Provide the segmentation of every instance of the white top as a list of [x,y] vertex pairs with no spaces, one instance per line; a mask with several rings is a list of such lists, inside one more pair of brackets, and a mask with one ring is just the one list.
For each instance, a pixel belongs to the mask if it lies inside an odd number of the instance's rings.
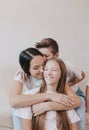
[[[32,116],[31,107],[25,107],[21,108],[15,108],[15,115],[22,118],[27,119],[32,119]],[[37,94],[35,93],[39,92],[40,88],[41,87],[37,88],[36,88],[29,90],[23,94]]]
[[[78,79],[80,79],[82,78],[82,71],[76,66],[68,62],[64,62],[66,66],[67,72],[67,82],[68,82],[74,78],[75,75]],[[77,84],[73,86],[72,85],[72,89],[76,92],[78,89],[78,84]]]
[[[28,77],[26,81],[25,79],[23,82],[20,72],[18,75],[18,72],[17,72],[14,79],[15,80],[19,81],[23,83],[23,90],[22,94],[34,94],[38,92],[39,92],[41,85],[42,87],[43,80],[41,79],[37,79],[31,76]],[[26,118],[29,119],[29,114],[28,114],[29,112],[31,117],[32,117],[31,108],[30,107],[26,107],[24,108],[20,108],[16,109],[15,107],[15,111],[17,111],[14,113],[18,113],[15,115],[18,115],[19,112],[19,114],[22,118]],[[24,114],[21,114],[22,113]]]
[[25,79],[24,82],[21,77],[21,74],[17,74],[17,72],[14,79],[19,81],[23,83],[23,93],[28,92],[28,90],[32,90],[32,92],[34,88],[40,88],[42,86],[43,80],[41,79],[37,79],[31,76],[28,77],[26,81]]
[[[57,129],[56,118],[56,113],[57,115],[56,111],[48,111],[46,115],[46,119],[45,130],[49,130],[51,127],[51,130],[59,130]],[[21,118],[28,119],[32,119],[32,116],[31,107],[25,107],[23,108],[17,108],[15,111],[15,115]],[[78,115],[76,113],[74,109],[72,110],[68,110],[67,112],[70,122],[70,123],[74,123],[79,121],[80,119]],[[34,93],[31,92],[33,91],[30,90],[24,94],[33,94],[34,94],[38,92],[39,92],[39,88],[34,88]]]
[[[45,130],[50,130],[51,127],[51,130],[58,130],[57,126],[56,113],[57,115],[56,111],[48,111],[46,115],[45,128]],[[79,121],[80,119],[76,113],[75,110],[71,110],[67,111],[68,116],[70,121],[70,123],[74,123]]]

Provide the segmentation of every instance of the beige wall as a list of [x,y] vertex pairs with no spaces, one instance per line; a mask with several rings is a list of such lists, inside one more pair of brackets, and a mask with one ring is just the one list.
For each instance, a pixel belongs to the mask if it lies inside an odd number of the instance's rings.
[[56,39],[58,42],[60,46],[60,53],[61,57],[72,62],[76,64],[86,71],[89,71],[89,58],[87,58],[89,55],[89,0],[0,0],[0,66],[9,66],[14,67],[18,65],[18,55],[21,50],[33,45],[36,41],[38,41],[43,38],[47,37],[51,37]]

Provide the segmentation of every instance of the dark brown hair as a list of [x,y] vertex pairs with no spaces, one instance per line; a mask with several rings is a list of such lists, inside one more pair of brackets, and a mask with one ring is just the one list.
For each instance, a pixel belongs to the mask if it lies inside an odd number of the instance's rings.
[[28,48],[24,50],[20,53],[19,58],[19,63],[22,68],[27,75],[31,74],[30,73],[29,71],[30,65],[31,60],[35,57],[33,56],[40,56],[38,55],[42,56],[44,55],[40,52],[38,52],[40,51],[35,48]]
[[35,46],[37,49],[44,48],[51,48],[52,50],[52,52],[54,55],[59,52],[59,49],[58,44],[54,39],[50,38],[46,38],[44,39],[39,42],[35,44]]
[[[57,92],[59,93],[66,94],[65,89],[66,79],[67,73],[66,68],[64,62],[60,59],[56,58],[58,59],[50,59],[52,60],[56,62],[57,62],[60,67],[61,71],[61,78],[59,80],[57,87]],[[70,130],[71,129],[69,123],[69,122],[66,111],[62,111],[64,110],[60,111],[57,111],[57,126],[58,130],[60,129],[61,130]],[[32,124],[33,128],[32,130],[45,130],[44,125],[45,127],[45,122],[46,112],[43,114],[39,115],[35,117],[34,116],[32,120],[33,126]],[[44,86],[42,87],[41,87],[40,91],[41,93],[45,92],[47,88]]]

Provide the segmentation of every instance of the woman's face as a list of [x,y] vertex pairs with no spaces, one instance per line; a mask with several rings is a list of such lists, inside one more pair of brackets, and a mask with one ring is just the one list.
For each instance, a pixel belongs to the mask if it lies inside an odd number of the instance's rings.
[[31,75],[35,78],[42,79],[43,77],[44,61],[44,58],[43,57],[39,55],[40,56],[33,56],[35,57],[31,60],[30,65],[30,70],[29,70]]
[[56,61],[50,60],[52,61],[47,61],[47,62],[44,69],[44,78],[46,82],[46,84],[51,85],[56,85],[56,87],[58,83],[60,78],[61,78],[61,70],[59,65]]

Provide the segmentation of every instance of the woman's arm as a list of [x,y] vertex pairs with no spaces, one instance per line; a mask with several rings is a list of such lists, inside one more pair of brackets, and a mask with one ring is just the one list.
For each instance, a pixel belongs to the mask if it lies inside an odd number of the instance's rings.
[[71,107],[75,108],[80,106],[81,105],[81,101],[79,97],[73,90],[70,86],[66,84],[65,90],[66,88],[66,94],[72,98],[73,98],[73,106]]
[[11,90],[10,95],[10,103],[12,107],[17,107],[15,108],[24,107],[30,106],[32,105],[43,102],[44,101],[49,101],[47,100],[51,101],[58,102],[65,105],[66,106],[71,106],[73,101],[71,100],[73,99],[68,96],[63,94],[59,94],[53,93],[55,94],[50,93],[46,93],[32,94],[28,94],[22,95],[23,85],[23,83],[19,81],[15,80],[14,83],[14,84]]
[[79,78],[75,75],[73,79],[68,82],[69,85],[72,86],[78,83],[84,79],[85,78],[85,74],[82,70],[81,74],[81,78]]
[[89,113],[89,86],[86,86],[86,112]]
[[76,122],[77,123],[70,124],[70,126],[72,129],[70,130],[79,130],[78,127],[78,123]]
[[39,115],[45,112],[45,111],[54,110],[68,110],[73,109],[79,107],[81,103],[79,98],[73,90],[67,85],[66,87],[66,91],[69,96],[73,99],[73,105],[67,106],[63,105],[62,103],[54,102],[43,102],[39,104],[36,104],[32,106],[32,109],[34,116]]
[[28,119],[24,119],[22,118],[21,120],[22,130],[32,130],[32,120]]
[[26,93],[26,95],[22,95],[23,83],[19,81],[14,81],[14,84],[11,90],[9,99],[10,101],[10,105],[13,107],[23,107],[30,106],[34,104],[39,103],[44,101],[49,100],[50,97],[49,97],[47,93],[39,94],[32,95],[32,94],[27,95]]

